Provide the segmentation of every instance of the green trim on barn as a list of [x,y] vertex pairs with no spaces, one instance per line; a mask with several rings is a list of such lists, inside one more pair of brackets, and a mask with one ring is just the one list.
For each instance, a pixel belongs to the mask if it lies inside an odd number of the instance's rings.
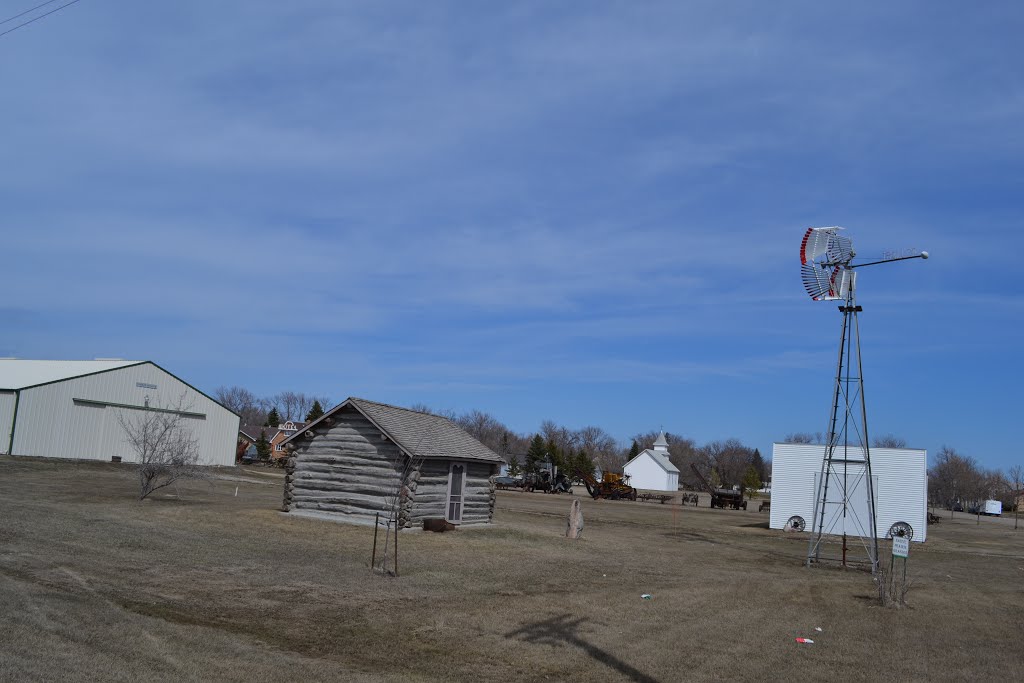
[[206,420],[206,413],[200,413],[163,408],[156,408],[152,407],[127,404],[78,398],[72,398],[73,403],[77,404],[138,410],[160,413],[174,414],[186,417],[201,419]]
[[13,448],[20,399],[20,390],[15,390],[15,403],[12,418],[12,422],[8,447],[7,455],[13,455]]

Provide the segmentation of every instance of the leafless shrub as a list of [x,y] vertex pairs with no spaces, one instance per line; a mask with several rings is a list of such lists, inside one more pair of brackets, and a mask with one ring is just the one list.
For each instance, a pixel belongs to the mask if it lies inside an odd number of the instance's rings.
[[879,600],[884,607],[900,608],[906,605],[906,597],[913,583],[906,578],[906,561],[904,560],[901,567],[891,562],[887,568],[883,563],[879,562],[875,578],[879,593]]
[[141,409],[121,410],[118,415],[118,420],[125,433],[125,440],[136,454],[140,491],[139,499],[143,500],[155,491],[173,485],[180,479],[206,478],[205,472],[199,465],[199,441],[187,424],[190,406],[185,404],[183,395],[173,407],[147,406]]

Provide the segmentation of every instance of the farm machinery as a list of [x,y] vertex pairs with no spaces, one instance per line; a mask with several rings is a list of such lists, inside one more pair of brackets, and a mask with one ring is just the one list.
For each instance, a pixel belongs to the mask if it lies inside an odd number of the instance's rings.
[[622,499],[637,500],[637,490],[627,484],[623,475],[606,472],[602,475],[601,481],[596,480],[591,474],[580,470],[577,475],[584,483],[588,492],[594,499],[605,498],[615,500]]
[[698,469],[695,464],[691,463],[691,468],[698,480],[702,488],[711,495],[711,507],[738,509],[746,510],[747,506],[747,502],[743,499],[743,495],[742,491],[712,487]]
[[537,473],[529,473],[525,475],[522,480],[522,486],[524,490],[529,492],[538,491],[549,493],[556,493],[567,492],[571,493],[572,487],[570,479],[560,472],[556,473],[554,478],[549,470],[542,470]]

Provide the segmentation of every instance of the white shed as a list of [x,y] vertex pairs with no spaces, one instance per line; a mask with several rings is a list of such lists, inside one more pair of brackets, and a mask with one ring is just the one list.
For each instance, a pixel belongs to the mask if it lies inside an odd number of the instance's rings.
[[[895,524],[908,525],[912,531],[912,542],[924,542],[927,534],[927,452],[917,449],[870,448],[873,485],[876,505],[876,538],[886,538]],[[770,528],[784,529],[792,518],[800,519],[809,533],[814,527],[814,510],[825,447],[819,444],[774,443],[773,447]],[[843,487],[830,485],[825,517],[825,533],[842,534],[846,523],[846,533],[861,535],[856,520],[867,520],[867,488],[862,465],[855,462],[864,458],[863,448],[851,448],[847,458],[848,497],[847,509],[855,511],[845,522],[843,516],[835,512],[841,509],[841,497],[832,499]]]
[[671,462],[669,458],[668,442],[663,431],[656,440],[652,449],[644,450],[624,465],[623,471],[629,478],[629,484],[635,488],[642,489],[674,492],[678,490],[678,481],[679,471]]
[[200,465],[234,465],[240,417],[206,395],[152,362],[115,360],[72,361],[20,360],[4,359],[0,361],[0,454],[108,461],[115,456],[128,463],[137,458],[127,444],[118,416],[127,412],[158,409],[179,411],[199,441]]

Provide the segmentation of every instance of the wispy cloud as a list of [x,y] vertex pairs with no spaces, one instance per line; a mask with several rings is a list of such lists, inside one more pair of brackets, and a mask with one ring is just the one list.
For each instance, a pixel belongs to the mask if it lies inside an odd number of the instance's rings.
[[689,3],[476,6],[448,2],[375,5],[304,0],[282,4],[188,1],[158,6],[91,4],[0,43],[5,140],[0,175],[6,282],[0,352],[19,355],[156,357],[202,386],[239,382],[279,389],[293,382],[335,395],[343,385],[466,406],[479,399],[529,423],[536,403],[570,411],[601,410],[601,398],[634,387],[632,403],[617,408],[624,423],[661,410],[697,411],[721,433],[738,408],[765,424],[805,405],[797,380],[831,368],[839,316],[832,305],[810,303],[798,283],[796,242],[807,225],[846,224],[863,256],[911,248],[933,252],[928,263],[865,271],[860,283],[874,372],[901,371],[915,352],[952,369],[925,387],[919,410],[974,416],[971,404],[936,402],[948,383],[1014,371],[1014,361],[975,351],[1019,338],[1019,127],[1024,81],[1016,70],[1021,9],[1009,4],[937,11],[925,2],[895,7]]

